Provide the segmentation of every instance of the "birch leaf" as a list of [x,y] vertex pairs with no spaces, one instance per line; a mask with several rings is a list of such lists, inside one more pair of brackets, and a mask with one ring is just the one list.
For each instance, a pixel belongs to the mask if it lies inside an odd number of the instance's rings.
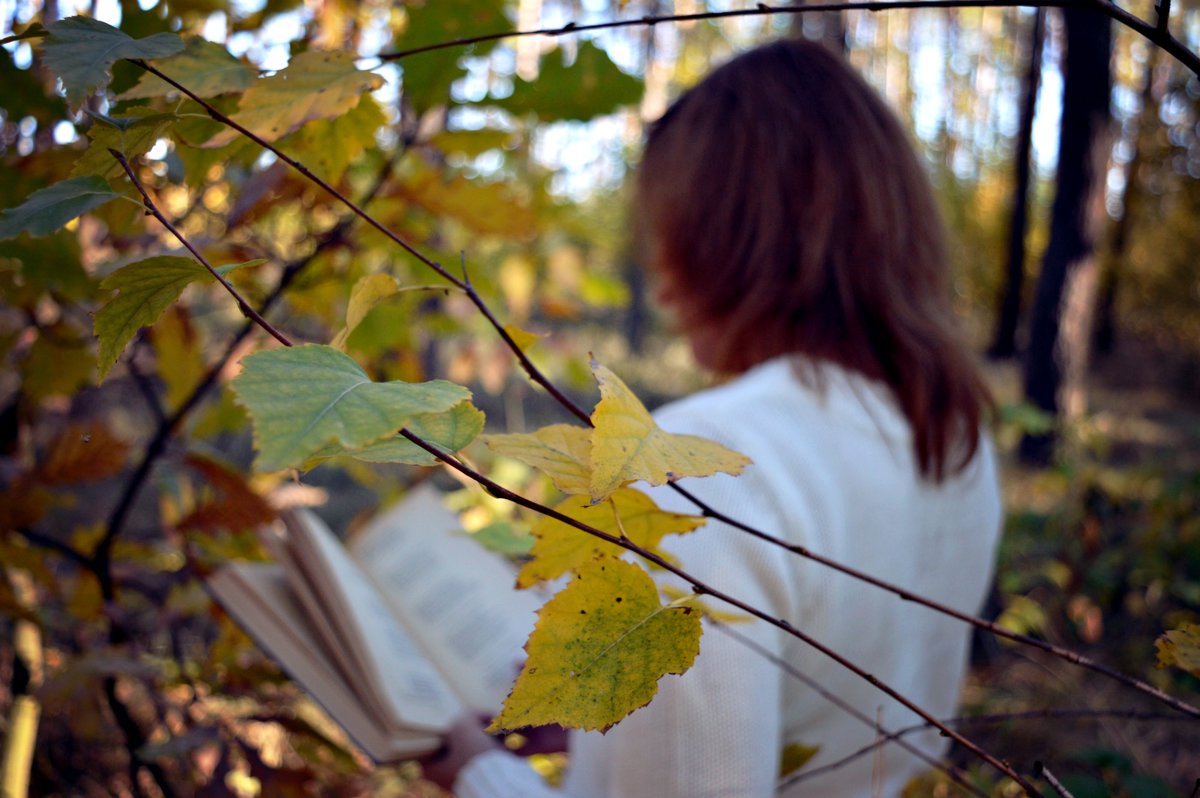
[[[424,440],[449,452],[456,452],[466,447],[482,432],[485,420],[485,415],[466,400],[445,412],[420,414],[412,417],[404,426],[411,432]],[[352,450],[336,446],[328,446],[316,453],[305,464],[306,468],[332,456],[347,455],[363,461],[379,463],[398,463],[423,466],[435,466],[440,463],[435,457],[422,448],[402,437],[390,437]]]
[[539,470],[549,476],[556,488],[567,494],[585,494],[589,492],[590,478],[590,468],[591,430],[567,424],[557,424],[541,428],[532,433],[487,435],[483,439],[484,443],[498,454],[515,459]]
[[33,236],[44,236],[54,232],[75,218],[100,206],[121,195],[111,189],[106,181],[96,175],[70,178],[34,192],[28,196],[21,205],[0,211],[0,240],[14,238],[25,231]]
[[340,180],[351,163],[363,152],[376,145],[375,132],[387,122],[387,116],[371,95],[365,95],[352,110],[330,119],[317,119],[305,124],[280,145],[283,149],[328,181],[335,183]]
[[471,397],[468,389],[442,380],[417,384],[398,381],[375,383],[352,358],[330,347],[312,344],[255,353],[243,360],[243,372],[231,383],[239,402],[248,410],[253,426],[255,443],[259,453],[254,467],[263,472],[298,466],[331,443],[347,449],[359,449],[393,434],[419,415],[446,411]]
[[1185,624],[1180,628],[1166,632],[1155,641],[1158,657],[1158,667],[1163,668],[1174,665],[1200,678],[1200,624]]
[[601,399],[591,416],[595,428],[592,435],[590,493],[593,502],[602,500],[626,483],[643,480],[653,485],[660,485],[677,478],[707,476],[720,472],[738,475],[751,460],[713,441],[696,436],[669,433],[659,428],[641,402],[617,376],[604,366],[593,364],[593,372],[600,387]]
[[70,105],[77,108],[93,91],[107,85],[111,78],[110,68],[119,59],[156,59],[173,55],[183,50],[183,40],[174,33],[157,33],[141,39],[135,39],[115,27],[91,18],[73,16],[47,25],[49,34],[43,45],[44,62],[47,68],[61,79]]
[[797,743],[788,743],[781,752],[780,771],[780,779],[798,770],[808,763],[820,750],[820,746],[810,746]]
[[[365,92],[377,89],[383,84],[383,78],[370,72],[359,70],[355,65],[355,53],[347,51],[305,51],[294,56],[286,68],[257,82],[243,93],[234,119],[255,134],[268,141],[275,141],[310,120],[340,116],[356,106]],[[228,127],[208,141],[205,146],[216,147],[230,143],[240,134]]]
[[[119,120],[97,116],[98,121],[88,130],[89,146],[73,167],[71,175],[94,175],[109,179],[124,175],[124,170],[108,150],[116,150],[131,160],[148,152],[166,131],[176,117],[172,114],[157,113],[147,109],[137,108],[131,110],[132,116]],[[126,124],[112,124],[121,122]]]
[[[258,76],[256,70],[237,59],[222,46],[199,37],[189,37],[182,52],[159,61],[155,66],[169,77],[177,81],[202,98],[209,98],[223,94],[240,92],[250,87]],[[124,100],[160,97],[177,90],[172,86],[152,73],[144,73],[136,85],[119,95],[118,99]]]
[[488,730],[492,732],[549,724],[592,730],[607,728],[650,701],[663,674],[685,672],[698,654],[701,631],[700,614],[687,607],[663,607],[651,576],[635,565],[603,556],[580,568],[578,576],[539,611],[537,624],[527,644],[528,658],[502,710]]
[[389,274],[372,274],[360,278],[353,287],[348,302],[345,327],[335,336],[330,345],[345,352],[346,342],[350,335],[372,309],[382,301],[396,294],[399,289],[398,281]]
[[208,275],[207,269],[193,259],[175,256],[156,256],[122,267],[104,279],[100,287],[121,292],[94,313],[94,330],[99,342],[98,357],[99,380],[103,380],[133,336],[143,327],[152,324],[168,306],[177,300],[187,285]]
[[[649,496],[637,490],[626,488],[617,491],[602,503],[592,505],[586,496],[570,496],[553,508],[570,517],[617,537],[624,535],[643,548],[654,550],[667,534],[691,532],[705,523],[705,518],[660,510]],[[595,559],[597,554],[607,554],[617,558],[624,552],[620,547],[586,534],[579,530],[550,517],[542,516],[532,529],[535,542],[530,553],[533,559],[524,565],[517,577],[517,587],[524,588],[541,581],[554,579]]]

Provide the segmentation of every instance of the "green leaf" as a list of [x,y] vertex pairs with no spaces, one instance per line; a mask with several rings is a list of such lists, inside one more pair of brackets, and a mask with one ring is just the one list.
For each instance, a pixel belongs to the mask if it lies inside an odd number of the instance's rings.
[[47,68],[61,79],[70,105],[77,108],[96,89],[107,85],[110,79],[112,66],[118,59],[152,59],[170,56],[183,50],[183,42],[178,35],[171,33],[159,33],[140,39],[134,39],[116,28],[94,19],[78,16],[74,16],[50,24],[47,28],[50,34],[43,43],[44,61]]
[[488,730],[492,732],[549,724],[592,730],[607,728],[650,701],[663,674],[685,672],[698,654],[701,631],[700,614],[689,607],[662,606],[655,583],[644,570],[630,563],[605,557],[581,567],[577,577],[539,611],[537,624],[527,644],[528,659],[501,711]]
[[[240,92],[250,87],[257,78],[257,71],[234,57],[222,46],[199,37],[188,37],[183,51],[155,64],[157,68],[169,77],[177,81],[202,98],[209,98],[223,94]],[[154,74],[144,73],[136,85],[118,96],[122,100],[160,97],[177,90],[172,86]]]
[[639,102],[643,91],[642,81],[621,71],[603,49],[589,41],[581,41],[573,64],[566,64],[564,51],[560,49],[557,61],[548,58],[535,81],[515,80],[512,95],[490,102],[515,114],[533,113],[540,121],[589,120],[597,116],[614,112],[621,106]]
[[[485,415],[466,400],[447,411],[436,413],[426,413],[415,415],[404,425],[409,431],[428,442],[450,452],[456,452],[466,447],[482,432],[485,420]],[[329,446],[314,454],[304,466],[309,467],[318,461],[341,455],[348,455],[364,461],[379,463],[399,463],[424,466],[435,466],[440,462],[424,449],[404,438],[393,437],[353,449],[335,446]]]
[[530,433],[488,435],[483,438],[484,443],[497,454],[515,459],[539,470],[549,476],[557,489],[567,494],[587,494],[590,489],[590,466],[591,430],[573,425],[559,424],[544,427]]
[[[513,27],[504,12],[504,4],[499,0],[427,0],[422,7],[414,8],[407,3],[408,25],[398,43],[399,49],[411,49],[470,36],[508,31]],[[452,47],[408,56],[399,61],[403,71],[403,97],[418,113],[449,102],[452,83],[466,73],[459,63],[464,50]],[[485,42],[473,46],[472,55],[484,56],[495,47],[496,42]]]
[[594,502],[601,500],[626,483],[643,480],[653,485],[660,485],[677,478],[707,476],[720,472],[738,475],[751,460],[715,442],[698,436],[669,433],[659,428],[641,402],[617,376],[605,367],[593,363],[593,371],[600,388],[601,398],[592,415],[594,429],[592,434],[590,495]]
[[72,176],[94,175],[109,179],[124,175],[124,170],[108,150],[119,150],[129,161],[149,151],[170,126],[175,118],[173,114],[156,113],[148,109],[139,108],[130,110],[133,116],[115,119],[96,115],[99,121],[88,130],[89,147],[72,168]]
[[[660,510],[649,496],[637,490],[626,488],[617,491],[604,502],[592,506],[587,496],[572,496],[559,503],[554,509],[574,519],[617,537],[624,536],[645,549],[656,550],[662,538],[669,534],[689,532],[705,524],[705,518]],[[544,581],[554,579],[593,560],[598,553],[619,556],[624,552],[618,547],[550,517],[541,517],[531,531],[536,540],[530,553],[533,559],[522,567],[517,577],[517,587],[522,588]]]
[[419,415],[446,411],[470,397],[468,389],[442,380],[416,384],[397,381],[375,384],[352,358],[330,347],[311,344],[256,353],[243,360],[243,372],[231,383],[240,403],[250,412],[258,454],[256,469],[266,471],[298,466],[331,443],[355,450],[393,434]]
[[344,114],[331,119],[318,119],[304,125],[281,144],[284,150],[328,181],[334,183],[340,180],[348,167],[360,154],[376,145],[375,132],[388,121],[382,109],[372,96],[366,94],[356,106]]
[[[284,70],[257,81],[242,95],[238,111],[233,118],[256,135],[269,141],[278,139],[310,120],[335,117],[345,113],[356,106],[364,93],[380,88],[384,81],[376,74],[358,69],[355,65],[355,53],[347,51],[306,51],[296,55]],[[206,143],[208,147],[222,146],[234,140],[239,134],[227,127]]]
[[119,294],[110,300],[94,314],[94,330],[99,342],[98,351],[99,380],[103,380],[128,343],[142,327],[152,324],[168,306],[177,300],[187,285],[208,275],[204,266],[190,258],[174,256],[157,256],[122,267],[108,276],[101,284],[101,288],[119,290]]
[[82,176],[68,179],[34,192],[21,205],[0,212],[0,240],[12,238],[23,232],[36,236],[43,236],[52,233],[77,217],[121,196],[112,190],[104,179],[96,176]]

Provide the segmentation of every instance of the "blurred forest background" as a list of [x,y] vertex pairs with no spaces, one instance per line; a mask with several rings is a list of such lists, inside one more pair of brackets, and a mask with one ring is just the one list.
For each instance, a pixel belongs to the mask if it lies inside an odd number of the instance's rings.
[[[309,121],[278,144],[445,264],[467,263],[471,278],[505,321],[540,336],[529,351],[541,368],[591,406],[590,351],[625,377],[651,407],[707,383],[656,310],[629,233],[628,179],[646,122],[724,57],[772,36],[810,36],[842,51],[893,104],[925,156],[953,237],[956,300],[1000,401],[995,431],[1004,461],[1009,523],[988,613],[1007,627],[1071,647],[1192,701],[1200,697],[1198,676],[1156,666],[1155,638],[1200,617],[1200,83],[1189,69],[1104,15],[1054,9],[968,8],[762,16],[642,25],[582,34],[516,38],[362,64],[385,80],[342,117]],[[252,529],[284,506],[314,505],[339,529],[351,530],[430,471],[336,459],[305,473],[250,474],[249,426],[225,385],[259,338],[215,287],[195,285],[130,347],[101,382],[91,315],[111,293],[100,280],[136,256],[177,247],[135,204],[116,202],[46,237],[0,241],[0,732],[9,781],[34,795],[436,795],[413,764],[374,769],[223,613],[213,607],[199,580],[227,558],[263,558]],[[371,309],[345,345],[376,379],[445,377],[472,387],[493,431],[518,431],[563,418],[466,301],[249,141],[199,148],[216,130],[193,103],[162,96],[129,64],[117,63],[109,92],[85,101],[92,115],[150,116],[168,104],[178,121],[117,129],[68,111],[32,40],[16,40],[0,50],[0,208],[17,206],[34,190],[76,174],[129,184],[106,147],[123,146],[166,213],[206,252],[226,263],[265,259],[230,276],[276,325],[309,340],[330,340],[344,325],[351,288],[364,276],[387,272],[405,288]],[[201,35],[241,59],[248,82],[309,48],[376,55],[480,33],[744,7],[728,0],[431,0],[401,3],[305,0],[0,0],[0,37],[82,12],[139,37],[166,30]],[[1057,660],[980,638],[965,714],[1033,713],[1031,717],[965,724],[991,751],[1022,766],[1044,759],[1078,796],[1186,796],[1200,777],[1200,726]],[[469,532],[511,555],[528,546],[529,517],[442,475]],[[1171,30],[1194,51],[1200,49],[1200,8],[1187,0],[1171,9]],[[545,496],[543,480],[511,463],[495,463],[500,480]],[[954,794],[933,775],[912,794]],[[1016,794],[971,765],[986,791]],[[1152,20],[1150,0],[1127,9]]]

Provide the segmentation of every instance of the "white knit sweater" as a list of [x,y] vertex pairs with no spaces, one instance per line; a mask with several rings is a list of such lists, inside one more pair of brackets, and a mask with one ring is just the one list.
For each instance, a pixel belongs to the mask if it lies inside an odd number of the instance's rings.
[[[977,612],[989,583],[1002,512],[992,454],[987,441],[964,473],[937,486],[921,478],[915,464],[909,427],[885,387],[833,366],[821,365],[815,381],[798,379],[794,360],[779,357],[731,382],[664,407],[655,416],[663,429],[712,437],[755,461],[742,476],[686,480],[683,486],[726,514],[833,559],[967,612]],[[569,741],[570,767],[562,790],[550,789],[517,757],[501,750],[476,757],[462,770],[455,786],[458,798],[756,798],[777,794],[781,749],[790,742],[821,747],[802,772],[834,761],[877,739],[878,731],[833,705],[768,659],[720,629],[708,627],[696,663],[687,674],[662,678],[657,698],[606,733],[573,733]],[[715,522],[665,544],[693,575],[796,626],[884,681],[937,717],[952,715],[960,692],[970,631],[966,626]],[[753,620],[733,627],[890,731],[918,722],[917,716],[831,660],[768,624]],[[788,796],[894,796],[927,765],[893,743],[830,774],[798,783],[779,794]],[[935,759],[943,753],[945,741],[931,733],[904,738]],[[650,491],[661,507],[679,511],[694,510],[669,488]]]

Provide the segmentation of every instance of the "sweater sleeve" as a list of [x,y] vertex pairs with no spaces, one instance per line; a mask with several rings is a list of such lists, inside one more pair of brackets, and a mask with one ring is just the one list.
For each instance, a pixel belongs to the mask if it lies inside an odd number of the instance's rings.
[[[748,619],[737,624],[740,637],[753,639],[754,649],[706,622],[700,653],[693,667],[681,676],[668,675],[661,680],[656,698],[605,733],[575,733],[570,740],[570,767],[562,789],[548,788],[519,757],[499,750],[476,758],[462,771],[455,787],[458,798],[652,798],[766,798],[775,794],[783,738],[783,677],[780,668],[757,647],[777,657],[783,655],[783,633],[764,622]],[[781,549],[765,546],[721,524],[711,522],[696,532],[670,539],[666,547],[691,575],[777,617],[787,614],[795,590]],[[721,476],[688,481],[688,489],[706,502],[727,509],[751,507],[757,499],[754,481]],[[668,488],[648,491],[665,510],[695,511]],[[705,601],[715,609],[730,611],[711,598]],[[712,438],[722,436],[686,425]]]

